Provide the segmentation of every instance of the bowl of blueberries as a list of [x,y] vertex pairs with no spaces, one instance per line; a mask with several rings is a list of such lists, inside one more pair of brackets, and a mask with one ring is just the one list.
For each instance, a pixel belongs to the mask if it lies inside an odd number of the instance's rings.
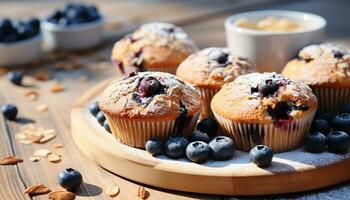
[[36,18],[31,18],[27,20],[13,20],[6,18],[2,18],[4,19],[0,19],[0,66],[8,66],[19,65],[28,63],[33,60],[37,59],[42,53],[41,49],[42,37],[40,29],[40,21]]
[[42,30],[45,41],[50,48],[68,50],[81,50],[93,47],[99,44],[102,40],[102,30],[104,22],[103,18],[100,14],[96,6],[92,5],[88,5],[76,3],[68,3],[63,9],[59,9],[48,15],[41,23]]

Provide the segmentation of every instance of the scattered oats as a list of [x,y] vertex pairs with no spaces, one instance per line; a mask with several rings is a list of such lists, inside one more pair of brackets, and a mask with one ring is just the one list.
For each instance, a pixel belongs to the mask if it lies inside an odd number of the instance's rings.
[[20,131],[23,132],[27,130],[35,130],[36,128],[35,124],[31,123],[25,125],[21,127],[20,126]]
[[45,104],[41,104],[37,106],[36,109],[38,112],[46,112],[48,110],[48,106]]
[[40,157],[36,156],[33,156],[29,157],[29,160],[33,162],[36,162],[40,160]]
[[29,196],[33,196],[37,195],[46,194],[50,192],[50,191],[46,186],[42,184],[38,184],[38,185],[31,186],[27,188],[24,192],[24,194],[28,194]]
[[112,197],[114,197],[118,195],[120,190],[118,186],[115,184],[113,184],[109,186],[105,189],[106,194]]
[[40,149],[36,150],[33,154],[33,156],[46,157],[50,154],[51,154],[51,151],[47,149]]
[[67,191],[54,191],[49,194],[49,199],[54,200],[74,200],[75,198],[75,194],[71,192]]
[[23,133],[20,132],[20,133],[15,134],[15,139],[19,140],[23,140],[28,139],[27,135]]
[[20,143],[25,144],[33,144],[33,141],[30,139],[22,139],[17,141]]
[[51,162],[53,163],[57,163],[61,161],[61,157],[54,154],[49,154],[51,155],[48,155],[47,159]]
[[20,162],[23,162],[23,160],[14,156],[11,156],[3,158],[0,162],[0,165],[12,165],[16,164]]
[[63,148],[63,144],[54,144],[53,147],[56,148]]
[[46,80],[50,79],[50,76],[47,71],[40,71],[36,72],[34,76],[36,80],[42,81],[46,81]]
[[38,92],[34,91],[35,90],[31,90],[27,92],[26,91],[25,95],[29,100],[33,101],[37,100],[38,96],[39,96]]
[[64,91],[64,89],[60,84],[56,83],[55,83],[51,86],[50,90],[52,93],[56,93]]
[[146,199],[147,198],[149,193],[148,193],[144,187],[139,186],[138,191],[138,197],[140,197],[142,199]]
[[79,75],[78,80],[80,83],[84,83],[87,82],[88,78],[87,76],[80,76]]

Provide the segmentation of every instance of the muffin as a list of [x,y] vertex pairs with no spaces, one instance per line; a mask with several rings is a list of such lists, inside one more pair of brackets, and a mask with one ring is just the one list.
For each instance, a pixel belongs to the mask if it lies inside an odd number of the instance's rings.
[[123,75],[131,73],[129,72],[148,71],[160,71],[175,74],[177,68],[180,63],[191,54],[195,52],[197,48],[194,43],[181,28],[172,24],[155,22],[143,25],[131,34],[127,35],[116,43],[113,48],[111,58],[115,66],[120,70]]
[[110,85],[104,90],[99,99],[99,105],[109,124],[112,132],[121,143],[134,147],[144,148],[145,142],[152,138],[164,139],[172,135],[180,135],[187,136],[193,131],[201,109],[201,99],[199,91],[194,87],[182,81],[173,75],[167,73],[157,72],[141,72],[129,74],[131,75],[123,79],[112,81]]
[[234,55],[226,48],[218,48],[215,47],[211,48],[207,48],[193,54],[186,59],[182,62],[177,70],[176,75],[182,79],[197,87],[200,91],[202,96],[203,102],[203,106],[201,116],[201,118],[211,117],[212,113],[210,107],[210,103],[212,98],[220,89],[225,83],[232,82],[237,76],[249,73],[256,71],[256,69],[252,62],[244,58]]
[[244,151],[248,151],[255,146],[259,144],[263,144],[272,148],[274,152],[279,152],[291,150],[300,146],[306,133],[308,132],[317,108],[317,100],[311,89],[305,83],[284,77],[283,75],[274,73],[253,73],[240,76],[234,81],[225,85],[213,98],[211,105],[212,110],[224,134],[233,138],[235,141],[237,148]]
[[324,44],[307,46],[298,53],[298,58],[288,62],[282,72],[285,76],[302,81],[310,86],[313,90],[319,101],[319,108],[322,110],[335,111],[339,111],[342,105],[350,102],[350,51],[334,44],[328,43]]

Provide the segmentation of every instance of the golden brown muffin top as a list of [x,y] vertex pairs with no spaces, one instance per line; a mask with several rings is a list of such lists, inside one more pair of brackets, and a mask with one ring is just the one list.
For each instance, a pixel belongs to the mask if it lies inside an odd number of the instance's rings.
[[211,88],[218,89],[226,83],[231,82],[240,75],[250,73],[256,71],[255,65],[252,62],[245,58],[237,56],[232,54],[228,48],[223,48],[213,47],[204,49],[191,55],[181,63],[177,71],[176,75],[188,82],[197,86],[207,87]]
[[211,105],[213,112],[218,114],[223,117],[243,123],[252,123],[271,124],[273,123],[279,126],[285,125],[291,123],[295,119],[299,119],[315,111],[317,107],[317,100],[310,87],[308,87],[305,83],[284,77],[283,75],[274,73],[252,73],[240,76],[234,81],[223,86],[223,87],[213,98]]
[[328,43],[317,45],[311,45],[304,48],[298,53],[298,58],[288,62],[282,72],[285,76],[297,79],[306,83],[311,86],[328,87],[350,87],[350,52],[346,49],[340,46],[334,44]]
[[168,23],[155,22],[153,23],[145,24],[143,25],[132,33],[126,36],[117,42],[115,44],[112,51],[112,59],[123,63],[124,66],[136,66],[134,67],[153,66],[160,67],[160,65],[167,65],[176,66],[189,55],[197,50],[197,48],[195,44],[181,28],[172,24]]
[[131,119],[152,119],[173,120],[180,116],[192,115],[200,110],[201,102],[200,94],[198,90],[192,86],[184,82],[175,76],[167,73],[159,72],[138,72],[140,73],[132,74],[126,78],[112,81],[110,85],[105,89],[100,97],[99,102],[100,107],[103,112],[110,116]]

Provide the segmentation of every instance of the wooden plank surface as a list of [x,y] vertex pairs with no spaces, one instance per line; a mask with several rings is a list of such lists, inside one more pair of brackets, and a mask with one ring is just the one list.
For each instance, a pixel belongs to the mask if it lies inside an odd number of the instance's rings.
[[[115,71],[109,60],[112,43],[109,42],[99,48],[84,53],[48,53],[41,63],[30,66],[20,67],[28,74],[24,83],[32,83],[34,87],[18,87],[9,83],[4,75],[0,77],[0,103],[14,103],[19,107],[21,122],[7,122],[9,133],[2,127],[0,131],[0,157],[15,154],[25,160],[17,166],[0,166],[0,183],[4,186],[0,190],[0,199],[23,199],[27,198],[23,193],[24,187],[42,182],[53,190],[59,189],[57,182],[57,173],[65,167],[77,168],[83,174],[85,183],[78,192],[78,199],[110,199],[102,190],[113,181],[122,189],[116,199],[136,199],[138,184],[124,179],[100,168],[81,154],[71,139],[69,112],[75,100],[82,94],[98,82],[108,77],[115,75]],[[205,1],[162,1],[158,0],[146,1],[128,1],[98,1],[98,5],[110,21],[109,32],[119,32],[119,28],[128,30],[145,21],[159,20],[164,21],[169,21],[184,25],[185,29],[201,47],[216,46],[225,46],[225,39],[223,23],[225,18],[231,14],[244,10],[261,9],[292,9],[310,11],[321,14],[327,18],[329,25],[330,40],[336,40],[349,44],[350,23],[344,19],[350,18],[349,5],[346,0],[329,1],[325,0],[287,2],[286,4],[265,4],[255,7],[246,3],[242,5],[242,1],[237,0]],[[46,128],[53,128],[58,132],[58,136],[48,143],[27,145],[16,143],[13,136],[25,122],[32,120]],[[0,15],[19,17],[30,15],[41,15],[49,9],[63,4],[62,1],[39,2],[27,1],[18,2],[12,1],[0,2]],[[223,199],[228,197],[216,197],[163,190],[151,187],[146,187],[150,194],[149,199]],[[62,143],[64,147],[60,152],[63,156],[61,162],[56,164],[50,163],[44,159],[34,163],[27,160],[37,148],[46,148],[57,151],[51,146],[55,143]],[[287,197],[309,197],[329,194],[328,199],[335,195],[333,191],[346,192],[350,183],[320,191],[291,195]],[[53,79],[43,82],[35,81],[32,76],[38,71],[49,71]],[[58,82],[64,86],[65,91],[61,93],[51,94],[49,88],[54,82]],[[37,101],[29,101],[23,94],[31,89],[39,92],[39,97]],[[37,113],[36,106],[40,104],[48,104],[49,110],[44,113]],[[68,68],[64,70],[55,70],[58,62]],[[80,67],[71,70],[72,63],[80,63]],[[33,198],[35,199],[47,199],[46,195]],[[1,126],[5,126],[4,120],[0,117]],[[87,77],[87,81],[82,81],[82,77]],[[118,39],[111,36],[110,40]]]

